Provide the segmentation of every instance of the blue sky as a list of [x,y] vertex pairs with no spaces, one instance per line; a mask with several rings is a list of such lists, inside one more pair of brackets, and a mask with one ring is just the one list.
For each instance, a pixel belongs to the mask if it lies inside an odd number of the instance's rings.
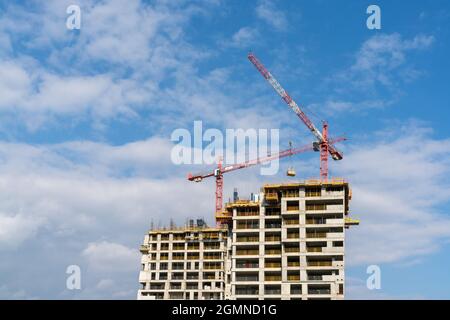
[[[205,166],[175,166],[170,162],[171,134],[177,127],[192,130],[194,120],[202,120],[205,128],[280,128],[281,146],[307,144],[313,138],[245,57],[252,50],[319,127],[321,119],[328,119],[332,136],[345,134],[350,140],[339,146],[345,153],[344,161],[330,164],[330,175],[347,177],[353,189],[352,214],[362,219],[361,225],[347,232],[347,298],[450,298],[449,282],[450,198],[449,164],[450,154],[449,103],[450,7],[447,1],[303,1],[148,1],[78,1],[0,1],[0,298],[101,298],[134,299],[138,285],[139,255],[137,249],[151,221],[167,224],[169,216],[183,224],[187,216],[203,216],[212,223],[214,207],[214,181],[193,184],[185,179],[187,172],[201,170]],[[279,175],[264,178],[256,168],[231,173],[225,179],[225,199],[236,186],[243,196],[257,191],[264,182],[288,180],[283,173],[290,164],[297,168],[299,180],[319,175],[317,154],[304,154],[282,163]],[[65,269],[74,263],[82,269],[82,290],[67,291]],[[382,272],[382,289],[370,291],[365,287],[367,265],[378,264]],[[66,30],[67,6],[79,3],[82,16],[81,30]],[[368,30],[366,9],[369,4],[379,4],[382,16],[382,30]]]

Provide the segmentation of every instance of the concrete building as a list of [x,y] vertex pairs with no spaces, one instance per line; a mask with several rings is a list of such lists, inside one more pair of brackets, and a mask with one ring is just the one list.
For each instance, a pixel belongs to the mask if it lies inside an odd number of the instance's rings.
[[351,194],[348,184],[342,180],[333,180],[325,182],[314,180],[299,183],[264,185],[259,195],[250,200],[240,200],[236,198],[225,206],[225,210],[220,217],[223,228],[209,228],[205,226],[192,226],[181,229],[161,230],[150,231],[141,249],[143,269],[140,275],[141,289],[138,294],[139,299],[151,298],[160,299],[299,299],[344,299],[344,289],[345,229],[359,222],[348,217]]
[[153,230],[149,231],[140,250],[143,255],[141,261],[142,269],[139,276],[140,288],[137,299],[224,299],[225,285],[225,263],[230,260],[227,255],[228,239],[228,228],[209,228],[200,219],[196,225],[192,223],[187,227]]

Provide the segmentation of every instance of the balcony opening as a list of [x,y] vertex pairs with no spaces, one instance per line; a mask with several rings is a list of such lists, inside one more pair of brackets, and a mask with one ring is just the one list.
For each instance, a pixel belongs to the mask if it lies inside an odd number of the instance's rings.
[[251,255],[259,255],[259,246],[241,246],[237,248],[236,249],[236,255],[242,255],[240,256]]
[[184,260],[184,253],[172,253],[172,259],[175,260]]
[[178,283],[171,282],[170,285],[170,289],[179,290],[181,290],[181,283],[176,282]]
[[177,263],[172,263],[172,269],[175,270],[184,270],[185,268],[185,267],[184,263],[176,262]]
[[163,270],[167,270],[168,268],[168,263],[160,263],[160,268],[158,269]]
[[296,216],[292,218],[285,218],[283,221],[285,225],[298,225],[299,223],[299,218],[300,217]]
[[270,259],[266,258],[265,261],[265,268],[281,268],[281,259]]
[[294,285],[294,284],[290,286],[290,293],[293,294],[302,294],[302,286],[300,285]]
[[287,211],[298,211],[299,209],[299,201],[287,201]]
[[203,234],[203,235],[202,239],[207,241],[211,240],[215,240],[219,239],[219,233],[217,232],[206,232],[204,233]]
[[187,259],[190,260],[199,260],[200,258],[200,257],[199,253],[188,253],[187,255]]
[[168,260],[168,253],[161,253],[160,256],[160,260]]
[[241,221],[237,221],[237,225],[236,223],[237,229],[258,229],[259,227],[259,221],[257,220],[243,220]]
[[174,280],[183,280],[184,276],[183,278],[183,273],[172,273],[172,275],[171,279]]
[[306,246],[307,252],[322,252],[324,247],[328,246],[326,245],[328,244],[324,241],[322,242],[307,242]]
[[204,262],[203,265],[203,269],[212,270],[217,270],[221,269],[222,263],[220,262]]
[[301,258],[293,256],[295,257],[288,257],[287,264],[288,262],[288,267],[299,267],[300,265],[300,259]]
[[326,270],[322,271],[308,271],[307,273],[307,277],[308,281],[320,281],[324,280],[323,276],[329,276],[333,275],[333,271],[329,270]]
[[243,285],[242,286],[236,285],[235,292],[236,295],[258,295],[259,293],[259,286]]
[[197,272],[188,272],[186,277],[188,281],[189,280],[197,280],[199,279],[198,274]]
[[220,242],[207,242],[209,243],[205,243],[204,246],[205,249],[208,250],[220,249]]
[[173,237],[173,241],[184,241],[185,239],[185,234],[174,234]]
[[213,272],[204,272],[203,275],[203,279],[206,280],[212,280],[216,278],[215,275],[215,273]]
[[253,260],[243,260],[239,259],[237,260],[236,261],[236,268],[258,268],[259,266],[259,260],[255,259]]
[[159,276],[159,280],[167,280],[167,273],[160,273]]
[[165,288],[165,284],[150,284],[150,290],[164,290]]
[[268,242],[277,242],[281,241],[281,233],[279,232],[266,232],[265,235],[265,241]]
[[333,247],[343,247],[343,241],[333,241]]
[[260,234],[256,233],[253,235],[240,235],[240,234],[236,236],[236,242],[258,242],[259,240],[259,235]]
[[298,188],[294,188],[292,189],[288,189],[282,190],[282,196],[287,198],[298,197],[299,197],[299,190]]
[[321,187],[306,187],[305,190],[305,196],[308,197],[317,197],[321,196]]
[[308,294],[322,295],[326,295],[331,294],[330,286],[329,284],[325,284],[315,285],[309,284],[308,287]]
[[260,281],[259,280],[259,274],[256,272],[237,272],[236,275],[236,281],[241,282],[247,281],[252,282]]
[[253,208],[244,207],[242,208],[237,208],[237,216],[259,216],[259,207]]
[[287,239],[299,239],[300,236],[299,231],[298,229],[288,229],[287,234]]
[[265,254],[268,255],[277,255],[281,254],[281,246],[279,245],[266,245],[265,248]]
[[332,211],[334,210],[339,211],[343,210],[343,200],[307,200],[305,204],[307,212],[308,211],[323,211],[327,210],[328,211]]
[[278,193],[276,189],[266,189],[264,195],[265,200],[268,202],[277,202],[279,201],[279,197]]
[[333,258],[327,257],[318,257],[318,256],[313,258],[307,257],[307,266],[316,267],[327,267],[332,266],[332,264]]
[[165,234],[161,235],[161,241],[168,241],[169,239],[169,234]]
[[264,287],[264,291],[266,295],[277,295],[281,294],[281,286],[279,285],[265,285]]
[[216,252],[209,252],[205,253],[203,259],[206,260],[221,260],[222,258],[222,253]]
[[290,244],[286,243],[284,249],[285,247],[285,252],[288,253],[295,253],[300,252],[300,248],[298,243]]
[[287,276],[287,280],[290,281],[300,281],[300,272],[298,271],[288,271]]
[[280,207],[266,207],[265,210],[265,215],[268,216],[277,216],[281,215],[281,211]]
[[265,272],[264,276],[264,280],[267,281],[281,281],[281,273],[279,272]]
[[281,218],[280,220],[276,219],[278,220],[266,220],[265,223],[265,227],[266,229],[270,229],[281,228]]
[[184,242],[183,244],[174,244],[173,246],[173,250],[184,250],[185,248]]
[[326,187],[326,192],[329,193],[338,193],[343,191],[343,187],[341,186],[328,186],[330,187]]
[[199,286],[199,284],[197,283],[188,283],[186,286],[186,290],[198,290]]

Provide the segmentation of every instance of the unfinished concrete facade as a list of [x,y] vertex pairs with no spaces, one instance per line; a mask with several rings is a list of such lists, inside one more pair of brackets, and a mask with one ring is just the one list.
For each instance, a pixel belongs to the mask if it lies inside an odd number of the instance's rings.
[[[325,182],[314,180],[299,183],[277,184],[265,185],[256,199],[248,200],[236,200],[226,205],[222,217],[222,222],[226,222],[226,228],[210,228],[198,232],[198,249],[194,261],[189,260],[189,254],[195,254],[188,250],[190,241],[186,240],[187,231],[170,230],[162,232],[150,232],[144,243],[142,264],[144,268],[139,279],[143,288],[139,291],[138,298],[153,297],[159,299],[293,299],[344,299],[344,279],[345,229],[359,222],[348,217],[351,192],[346,182],[342,180],[333,180]],[[176,233],[184,244],[183,258],[185,263],[198,262],[198,269],[174,270],[170,266],[172,273],[179,273],[178,278],[169,278],[170,273],[160,269],[166,260],[161,260],[161,254],[166,254],[169,263],[181,263],[174,258],[178,252],[174,248]],[[214,260],[205,260],[207,242],[202,237],[210,232],[217,234],[218,250]],[[211,271],[206,263],[215,263],[214,278],[204,280],[205,273]],[[198,275],[197,284],[189,285],[188,275]],[[213,293],[207,288],[214,285],[217,290]],[[165,233],[169,234],[165,241],[161,236]],[[179,289],[171,289],[174,282]],[[153,266],[145,267],[149,263],[158,269],[152,270]],[[154,285],[162,290],[154,291]],[[183,290],[180,294],[175,290]]]
[[357,222],[348,218],[348,203],[351,195],[347,183],[341,180],[336,180],[325,183],[319,181],[312,180],[302,183],[277,184],[263,186],[260,202],[240,201],[226,205],[232,213],[232,270],[230,299],[344,299],[344,278],[345,228]]
[[140,249],[142,256],[141,262],[142,268],[139,276],[140,288],[137,299],[186,299],[190,300],[205,299],[224,299],[225,285],[225,263],[229,260],[227,256],[228,240],[228,228],[210,228],[205,225],[193,225],[185,227],[155,230],[150,230]]

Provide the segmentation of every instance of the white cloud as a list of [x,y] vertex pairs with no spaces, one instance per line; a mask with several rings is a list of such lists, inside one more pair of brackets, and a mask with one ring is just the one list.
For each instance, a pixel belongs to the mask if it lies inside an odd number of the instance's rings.
[[263,20],[268,24],[275,28],[277,30],[286,30],[288,24],[287,19],[283,11],[277,9],[273,1],[271,0],[260,0],[256,8],[256,12],[258,17]]
[[383,288],[383,283],[380,290],[370,290],[367,288],[366,281],[359,279],[350,277],[346,277],[346,282],[345,295],[346,299],[351,300],[388,300],[403,299],[401,300],[410,299],[426,299],[422,296],[417,294],[412,293],[400,295],[394,295],[386,293]]
[[332,116],[336,117],[340,115],[344,116],[351,112],[357,112],[362,110],[367,111],[373,109],[381,109],[391,105],[394,101],[374,100],[367,100],[356,102],[339,100],[330,98],[323,103],[314,103],[307,106],[311,110],[319,110],[328,116]]
[[[57,246],[66,253],[59,263],[63,273],[68,264],[87,264],[87,269],[83,269],[83,290],[76,298],[135,298],[139,262],[137,249],[151,220],[167,224],[170,217],[180,224],[184,223],[186,217],[204,217],[211,221],[213,216],[214,192],[214,179],[198,184],[193,184],[185,179],[186,168],[178,168],[167,164],[167,172],[162,165],[170,150],[170,145],[157,138],[119,146],[88,142],[73,142],[55,145],[37,146],[9,143],[0,145],[0,216],[1,234],[1,250],[10,249],[13,242],[19,248],[26,243],[36,243],[37,247]],[[347,234],[347,260],[350,266],[377,263],[404,263],[440,249],[441,240],[450,240],[450,219],[437,209],[450,198],[450,182],[441,179],[448,173],[450,142],[433,140],[423,127],[396,127],[394,138],[389,131],[377,136],[382,140],[356,145],[346,153],[345,161],[334,167],[340,175],[348,177],[353,189],[352,212],[362,220],[360,226],[352,228]],[[257,171],[249,169],[226,177],[225,194],[230,194],[233,187],[238,186],[244,199],[250,191],[256,191],[266,181],[280,181],[280,177],[261,177],[256,175]],[[11,265],[0,265],[3,274],[12,274]],[[141,173],[146,179],[129,175],[129,171]],[[8,282],[8,287],[18,292],[18,287]],[[42,256],[45,252],[38,249],[35,254]],[[72,297],[62,290],[61,297]],[[41,273],[44,279],[46,271],[42,268]],[[116,277],[119,272],[125,277]],[[309,173],[302,169],[304,175]]]
[[406,85],[427,74],[418,68],[419,63],[413,63],[411,55],[430,48],[435,41],[434,36],[419,34],[410,39],[405,39],[398,33],[392,34],[377,34],[364,41],[355,54],[351,65],[331,75],[326,81],[328,98],[324,102],[311,104],[314,108],[322,110],[329,116],[336,116],[344,112],[363,112],[373,109],[385,108],[395,104],[405,92]]
[[[103,3],[92,2],[88,6],[83,18],[83,31],[87,34],[81,36],[79,48],[84,47],[87,59],[100,60],[110,63],[122,63],[134,68],[138,68],[145,64],[150,68],[155,68],[147,62],[155,63],[154,59],[165,59],[166,65],[170,60],[176,64],[181,62],[174,60],[176,54],[166,49],[177,47],[177,43],[183,45],[184,25],[191,17],[205,13],[200,7],[184,2],[174,3],[158,1],[151,4],[147,4],[140,0],[133,0],[125,2],[118,0],[110,0]],[[164,50],[164,56],[160,55],[160,50]]]
[[[14,232],[3,232],[2,244],[20,243],[33,236],[43,227],[50,227],[58,234],[67,235],[84,230],[103,232],[102,220],[107,218],[116,231],[119,225],[128,226],[157,217],[163,221],[170,217],[183,219],[188,215],[185,208],[196,208],[193,212],[209,212],[213,203],[213,183],[191,184],[184,179],[186,168],[177,168],[168,164],[166,169],[160,165],[169,159],[170,145],[156,139],[116,147],[90,142],[76,142],[44,147],[34,147],[23,145],[5,144],[0,148],[2,161],[0,185],[2,224],[11,226],[3,230],[23,229],[22,239],[17,239]],[[439,250],[441,239],[450,239],[450,220],[438,207],[446,202],[450,195],[450,182],[445,179],[449,166],[450,142],[430,139],[428,131],[416,126],[399,128],[382,136],[380,141],[356,145],[346,152],[346,159],[336,167],[340,176],[349,177],[353,190],[352,211],[362,219],[362,224],[349,232],[349,262],[353,264],[376,263],[402,261]],[[147,175],[146,180],[133,176],[121,176],[119,172],[131,172]],[[230,188],[236,184],[236,177],[230,174],[225,187]],[[180,178],[172,178],[175,172]],[[172,201],[175,196],[180,201]],[[205,198],[204,193],[212,196]],[[198,199],[203,199],[199,205]]]
[[[189,203],[200,211],[209,207],[209,201],[199,202],[183,191],[191,184],[185,177],[188,169],[172,165],[170,161],[171,142],[156,137],[147,141],[137,142],[119,146],[88,142],[70,142],[56,145],[42,146],[8,143],[0,144],[0,186],[2,202],[0,206],[0,224],[2,228],[0,235],[0,249],[10,248],[12,244],[18,246],[41,230],[48,229],[60,235],[70,235],[81,230],[102,232],[107,227],[100,222],[105,218],[112,223],[119,221],[122,226],[137,226],[143,221],[149,222],[151,217],[165,221],[169,211],[173,217],[184,216],[185,205]],[[204,186],[193,191],[199,195],[208,188]],[[159,205],[165,210],[149,209]],[[185,201],[172,201],[174,197]]]
[[233,35],[230,43],[225,43],[225,45],[242,48],[244,47],[248,48],[252,45],[255,44],[259,35],[258,31],[254,28],[248,27],[242,27],[235,33]]
[[[131,123],[137,120],[148,123],[155,130],[190,126],[192,119],[203,119],[209,126],[222,127],[248,126],[258,122],[266,127],[276,125],[281,119],[274,120],[269,113],[262,115],[258,111],[263,106],[267,110],[267,101],[254,96],[246,83],[244,87],[233,79],[234,67],[220,66],[207,72],[199,73],[196,63],[210,57],[213,53],[210,49],[192,45],[184,37],[187,23],[192,17],[206,14],[213,4],[196,5],[183,2],[176,4],[169,2],[156,2],[150,5],[135,0],[125,6],[122,1],[111,0],[103,2],[87,2],[82,5],[82,29],[78,36],[66,30],[61,34],[55,31],[48,33],[48,41],[41,40],[26,45],[44,52],[38,62],[28,55],[19,59],[11,55],[3,64],[5,76],[17,79],[14,84],[0,81],[0,105],[2,116],[12,118],[3,122],[3,132],[10,132],[14,124],[34,132],[45,129],[48,124],[56,127],[70,119],[74,128],[81,122],[90,124],[95,131],[105,128],[105,123],[116,121]],[[41,26],[52,29],[57,27],[42,21],[64,19],[66,12],[55,9],[61,7],[48,4],[42,7],[39,12],[24,13],[22,8],[11,9],[3,17],[6,35],[28,39],[36,39],[39,35],[45,38]],[[228,45],[237,46],[250,45],[258,35],[257,29],[245,27],[237,31]],[[14,30],[13,26],[29,20],[37,23],[34,27]],[[55,46],[59,50],[49,50],[48,58],[45,51]],[[135,29],[144,30],[136,33]]]
[[[213,181],[195,185],[186,179],[187,168],[173,166],[170,162],[170,144],[168,139],[154,138],[144,141],[140,141],[119,146],[90,142],[69,142],[60,144],[31,146],[26,144],[0,143],[0,250],[4,258],[0,263],[1,282],[8,286],[8,292],[19,292],[26,284],[29,292],[39,292],[40,297],[81,298],[134,298],[138,285],[137,278],[140,265],[138,248],[152,219],[155,224],[167,224],[172,217],[178,224],[183,224],[187,216],[197,217],[203,216],[211,221],[213,216]],[[54,272],[64,277],[67,266],[73,264],[80,265],[82,272],[82,290],[74,292],[65,289],[65,278],[53,277]],[[16,254],[25,247],[29,250],[27,255]],[[22,258],[36,261],[31,265],[21,261]],[[116,285],[108,287],[108,281],[103,279],[113,279]]]
[[40,110],[53,112],[62,114],[66,113],[71,114],[83,113],[86,109],[90,109],[93,113],[105,117],[122,113],[132,113],[127,104],[131,102],[125,96],[125,87],[115,82],[109,77],[104,75],[100,76],[82,77],[61,77],[53,75],[44,75],[38,90],[34,95],[30,97],[30,103],[25,104],[31,112]]
[[396,68],[405,62],[405,53],[410,50],[423,49],[430,47],[434,40],[433,36],[417,35],[411,40],[403,40],[400,34],[395,33],[393,34],[382,34],[376,35],[368,39],[362,46],[357,54],[356,61],[352,68],[359,71],[371,71],[377,68],[386,68],[388,71]]
[[[82,256],[86,258],[88,262],[88,267],[100,272],[105,271],[125,272],[130,271],[134,271],[139,264],[140,255],[138,250],[133,248],[129,248],[121,244],[104,241],[101,242],[89,243],[82,253]],[[103,281],[96,285],[101,288],[106,288],[104,287],[111,283]]]
[[8,215],[4,213],[0,213],[0,251],[2,248],[7,249],[13,249],[19,247],[27,240],[31,238],[35,235],[38,228],[44,224],[43,219],[31,219],[25,215],[20,213],[12,216]]
[[29,295],[26,291],[22,289],[17,291],[13,291],[9,289],[6,285],[2,285],[1,287],[0,285],[0,297],[5,300],[16,300],[14,299],[22,300],[26,299],[30,300],[31,299],[35,299],[35,297]]
[[442,242],[450,239],[450,213],[440,209],[447,204],[450,197],[450,181],[446,178],[449,174],[450,140],[437,141],[431,138],[429,132],[415,125],[404,125],[397,128],[384,137],[381,141],[355,144],[346,154],[345,160],[339,167],[339,175],[347,177],[353,188],[353,197],[351,208],[355,215],[361,218],[361,225],[349,231],[348,262],[353,265],[406,262],[421,256],[435,252],[440,249]]
[[114,280],[110,279],[102,279],[97,283],[96,288],[102,290],[110,290],[114,287],[115,283]]
[[10,62],[2,62],[0,65],[0,108],[11,108],[24,101],[27,96],[29,92],[32,81],[28,73],[20,66],[14,63]]
[[[134,80],[114,80],[111,75],[79,76],[62,76],[46,72],[40,69],[30,69],[26,66],[12,61],[0,62],[0,95],[0,109],[11,112],[19,110],[29,118],[31,124],[35,122],[34,116],[47,114],[74,115],[90,113],[96,118],[107,118],[119,115],[132,116],[136,113],[130,107],[136,104],[140,104],[142,99],[151,95],[150,91],[142,95],[140,85]],[[141,93],[141,97],[135,98],[136,93]]]
[[[64,23],[66,16],[65,9],[71,1],[49,1],[44,4],[38,2],[32,3],[33,10],[27,11],[22,7],[9,5],[0,19],[0,42],[15,44],[6,54],[1,64],[0,96],[0,107],[4,115],[13,114],[31,130],[39,129],[59,116],[81,116],[101,128],[101,122],[111,119],[136,117],[143,108],[155,111],[166,106],[168,102],[160,84],[171,82],[175,88],[177,73],[192,72],[194,62],[208,55],[208,51],[191,45],[184,38],[186,24],[192,17],[205,14],[212,4],[197,5],[186,2],[173,3],[160,1],[150,4],[137,0],[127,1],[109,0],[104,2],[86,1],[80,3],[82,14],[82,30],[78,33],[67,30]],[[40,52],[39,61],[33,58],[35,50]],[[17,42],[23,43],[26,50],[18,49]]]
[[356,54],[354,64],[347,70],[337,75],[338,81],[347,81],[357,88],[374,89],[374,85],[380,85],[388,87],[395,87],[399,81],[404,81],[409,79],[404,79],[399,76],[413,72],[415,69],[407,65],[406,54],[410,51],[427,49],[434,43],[434,36],[421,35],[417,35],[412,39],[403,39],[399,33],[393,34],[380,34],[373,36],[364,42]]
[[[193,119],[206,119],[208,126],[243,127],[258,125],[262,127],[280,127],[280,123],[293,117],[288,111],[273,117],[265,99],[254,96],[253,87],[239,86],[231,80],[235,69],[222,66],[199,75],[195,62],[212,54],[208,50],[188,43],[184,36],[186,21],[204,12],[198,7],[185,2],[156,1],[152,6],[136,0],[126,3],[116,0],[102,2],[86,1],[82,3],[83,17],[82,32],[77,36],[64,29],[65,1],[35,2],[41,10],[34,12],[10,5],[0,21],[0,37],[2,60],[0,67],[0,107],[2,111],[22,115],[31,127],[38,127],[54,115],[84,115],[98,120],[119,116],[133,117],[140,108],[152,111],[150,122],[157,130],[190,124]],[[170,144],[165,138],[153,138],[117,146],[91,141],[75,141],[52,145],[33,145],[17,143],[0,143],[0,250],[6,254],[13,248],[32,247],[25,259],[37,261],[32,266],[34,273],[23,272],[27,263],[19,263],[21,254],[2,259],[0,273],[7,285],[0,288],[0,294],[27,295],[14,280],[20,272],[22,283],[44,287],[53,280],[53,271],[64,273],[67,263],[87,263],[89,271],[83,281],[84,291],[77,297],[136,297],[138,264],[136,251],[152,219],[165,223],[171,217],[181,224],[185,218],[202,216],[212,221],[214,198],[214,180],[193,184],[185,179],[186,169],[170,165]],[[437,179],[447,172],[448,164],[443,159],[448,158],[447,142],[433,140],[428,135],[412,135],[407,131],[389,141],[378,142],[371,146],[361,145],[347,153],[342,169],[343,175],[349,176],[354,190],[353,211],[361,212],[362,224],[349,232],[348,258],[351,264],[403,261],[438,250],[440,238],[448,239],[448,219],[435,208],[448,198],[448,183],[436,184]],[[386,80],[377,68],[377,60],[410,80],[420,75],[411,69],[405,69],[407,52],[429,47],[433,37],[418,36],[408,41],[393,35],[370,39],[363,44],[350,73],[350,79],[355,79],[368,70],[379,76],[378,83]],[[250,170],[226,178],[225,195],[236,185],[247,191],[256,191],[266,180],[279,181],[279,177],[258,177]],[[261,1],[256,9],[258,16],[278,30],[287,29],[286,16],[269,1]],[[250,44],[258,35],[255,29],[244,27],[231,39],[241,46]],[[355,109],[355,103],[345,100],[329,99],[329,108],[345,111]],[[13,54],[16,37],[22,37],[26,49],[21,57]],[[43,296],[57,296],[56,290],[63,290],[64,283],[54,282],[51,292],[42,293]],[[25,53],[39,50],[43,57],[38,62]],[[118,277],[110,274],[123,271],[126,276]],[[173,80],[174,86],[167,86],[168,80]],[[268,95],[274,95],[261,83]],[[55,251],[65,253],[54,258]],[[276,99],[276,111],[281,107]],[[386,190],[386,185],[392,186],[393,190]],[[67,297],[67,290],[59,295]]]

